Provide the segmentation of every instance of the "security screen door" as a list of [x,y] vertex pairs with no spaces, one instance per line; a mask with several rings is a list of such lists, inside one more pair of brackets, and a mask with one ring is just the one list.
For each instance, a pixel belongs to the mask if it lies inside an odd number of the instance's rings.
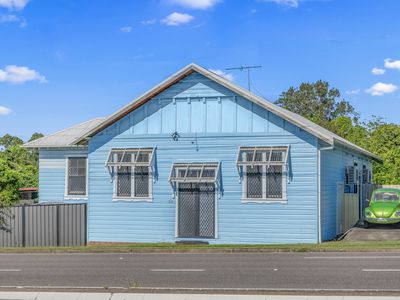
[[215,183],[179,183],[178,190],[178,237],[183,238],[214,238],[215,234]]

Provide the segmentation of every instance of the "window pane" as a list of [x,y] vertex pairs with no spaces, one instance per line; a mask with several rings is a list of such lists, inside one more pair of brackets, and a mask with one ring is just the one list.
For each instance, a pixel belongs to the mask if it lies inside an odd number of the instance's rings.
[[262,198],[262,166],[258,166],[250,167],[252,166],[247,166],[246,170],[247,182],[246,190],[247,198]]
[[135,197],[149,197],[149,167],[145,167],[141,166],[139,167],[135,167],[135,174],[134,172],[135,180]]
[[282,166],[271,166],[267,169],[266,178],[266,197],[269,198],[282,198],[283,193],[282,190]]
[[86,165],[86,158],[78,157],[72,157],[68,159],[68,195],[86,195],[86,172],[87,174]]
[[131,197],[131,167],[119,167],[117,171],[117,183],[116,181],[117,189],[117,196],[120,197]]
[[85,195],[86,193],[86,177],[84,176],[74,176],[70,178],[69,189],[68,194],[71,195]]

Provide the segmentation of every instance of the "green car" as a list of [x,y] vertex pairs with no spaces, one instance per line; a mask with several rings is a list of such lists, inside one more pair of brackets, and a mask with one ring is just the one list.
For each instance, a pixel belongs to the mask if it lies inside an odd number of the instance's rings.
[[371,224],[395,224],[400,222],[400,189],[388,188],[381,188],[374,191],[373,193],[368,207],[365,208],[365,215],[364,222],[366,228]]

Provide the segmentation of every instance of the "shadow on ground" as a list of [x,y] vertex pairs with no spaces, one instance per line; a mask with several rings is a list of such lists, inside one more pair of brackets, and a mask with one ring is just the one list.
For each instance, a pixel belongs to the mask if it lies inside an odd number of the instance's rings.
[[400,240],[400,226],[397,224],[393,225],[371,225],[371,227],[367,229],[358,227],[354,227],[350,229],[350,230],[343,239],[345,241],[395,241]]

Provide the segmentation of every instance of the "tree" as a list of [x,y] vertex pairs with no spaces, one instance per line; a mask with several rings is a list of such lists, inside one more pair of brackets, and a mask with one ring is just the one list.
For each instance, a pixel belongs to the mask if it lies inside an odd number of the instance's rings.
[[373,163],[374,180],[382,184],[400,184],[400,125],[396,124],[387,124],[379,117],[373,116],[372,119],[366,122],[360,123],[358,119],[358,115],[351,104],[344,100],[340,100],[340,93],[338,89],[330,88],[328,83],[320,80],[314,83],[302,83],[299,88],[290,87],[287,91],[283,92],[275,103],[280,106],[305,117],[350,141],[383,158],[384,164]]
[[374,164],[374,178],[381,184],[400,184],[400,125],[394,124],[387,124],[383,123],[379,124],[375,123],[369,123],[370,128],[373,128],[370,133],[370,137],[366,142],[366,149],[380,156],[384,160],[383,164]]
[[[38,152],[35,150],[29,150],[22,147],[23,142],[20,138],[7,134],[0,138],[0,208],[14,203],[19,200],[19,194],[18,189],[23,187],[38,186]],[[32,140],[42,136],[41,134],[35,133],[30,140]]]
[[293,112],[301,115],[320,125],[332,130],[332,121],[340,117],[347,117],[353,121],[357,121],[358,114],[355,111],[353,106],[347,101],[339,99],[341,95],[338,89],[329,87],[329,83],[325,81],[319,80],[314,83],[302,83],[299,88],[290,87],[287,91],[283,92],[275,103],[276,104]]

